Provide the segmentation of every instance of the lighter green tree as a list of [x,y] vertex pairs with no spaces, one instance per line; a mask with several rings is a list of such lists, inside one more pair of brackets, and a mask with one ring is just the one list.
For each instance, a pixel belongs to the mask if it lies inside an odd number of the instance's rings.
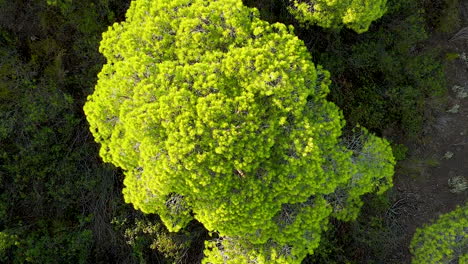
[[103,36],[100,48],[107,60],[99,76],[98,84],[84,108],[93,136],[101,144],[100,155],[104,160],[122,168],[125,173],[124,200],[146,213],[157,213],[170,231],[178,231],[194,218],[203,224],[217,238],[207,243],[205,263],[298,263],[319,245],[321,232],[325,230],[330,216],[345,220],[355,219],[361,204],[360,196],[368,192],[384,191],[390,187],[394,161],[388,142],[370,134],[364,129],[348,138],[340,137],[344,122],[338,107],[324,99],[328,93],[329,73],[313,64],[305,45],[293,33],[293,28],[279,23],[273,24],[260,20],[258,11],[244,6],[240,0],[138,0],[132,2],[124,22],[112,26]]
[[440,216],[436,222],[418,229],[417,230],[413,238],[410,246],[410,250],[413,255],[412,264],[432,264],[453,263],[468,264],[468,203],[463,207],[459,207],[455,210],[449,213]]
[[343,25],[359,33],[366,32],[373,21],[383,16],[386,11],[386,4],[387,0],[313,0],[289,0],[291,5],[289,9],[299,22],[307,26],[312,24],[316,24],[322,27],[329,28],[339,28]]

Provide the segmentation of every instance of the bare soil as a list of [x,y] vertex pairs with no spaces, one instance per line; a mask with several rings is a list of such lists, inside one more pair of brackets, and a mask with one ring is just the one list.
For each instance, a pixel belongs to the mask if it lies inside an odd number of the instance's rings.
[[[393,205],[390,209],[395,211],[395,221],[398,227],[394,241],[396,245],[389,255],[393,256],[388,263],[410,263],[411,255],[408,249],[411,240],[416,229],[432,222],[441,214],[447,213],[468,201],[468,189],[454,194],[449,184],[449,180],[459,175],[468,181],[468,97],[463,98],[460,94],[452,89],[456,85],[463,88],[468,92],[468,59],[464,60],[462,54],[468,55],[468,40],[448,41],[460,29],[468,26],[468,1],[461,1],[460,5],[461,27],[450,33],[436,33],[427,41],[426,46],[441,49],[443,54],[449,54],[446,59],[446,69],[448,97],[445,102],[434,102],[433,106],[438,105],[439,109],[428,110],[427,116],[431,119],[425,126],[423,136],[417,143],[408,141],[409,151],[407,160],[399,164],[394,180],[394,189],[392,193]],[[459,54],[461,57],[449,59],[455,54]]]

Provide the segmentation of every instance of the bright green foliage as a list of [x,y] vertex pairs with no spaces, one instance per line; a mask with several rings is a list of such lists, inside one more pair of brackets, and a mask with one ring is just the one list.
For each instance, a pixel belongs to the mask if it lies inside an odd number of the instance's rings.
[[459,260],[459,264],[468,264],[468,253],[463,254],[465,255],[460,256]]
[[306,25],[311,24],[316,24],[322,27],[329,28],[340,28],[343,24],[352,29],[358,33],[362,33],[368,30],[369,26],[373,21],[382,17],[386,10],[386,4],[387,0],[317,0],[313,1],[307,0],[289,0],[291,3],[290,11],[300,22]]
[[315,67],[303,42],[292,34],[292,28],[278,23],[272,25],[259,19],[258,11],[245,7],[240,0],[209,1],[193,0],[139,0],[132,2],[125,22],[113,25],[103,36],[100,48],[107,60],[100,74],[95,93],[89,97],[84,109],[96,141],[101,144],[101,158],[124,169],[126,176],[124,194],[125,200],[146,213],[157,213],[170,231],[178,231],[194,218],[219,235],[219,240],[207,244],[205,263],[247,263],[252,260],[261,263],[298,263],[318,246],[321,232],[325,229],[330,215],[346,220],[356,218],[361,203],[360,195],[378,190],[385,191],[391,184],[394,161],[389,143],[364,131],[341,141],[342,117],[337,107],[324,99],[328,92],[329,74],[319,67]]
[[367,193],[374,193],[381,194],[392,186],[392,180],[394,159],[391,153],[391,149],[388,143],[384,140],[368,133],[364,127],[355,132],[349,137],[344,139],[342,143],[346,143],[346,147],[353,152],[353,156],[351,157],[352,163],[356,170],[346,185],[338,187],[329,199],[334,207],[334,216],[341,220],[353,220],[358,216],[359,210],[363,204],[360,197]]
[[449,213],[440,216],[438,220],[433,224],[417,230],[413,238],[410,246],[410,250],[413,255],[412,264],[419,264],[453,263],[467,263],[468,251],[468,204],[463,207],[460,207]]

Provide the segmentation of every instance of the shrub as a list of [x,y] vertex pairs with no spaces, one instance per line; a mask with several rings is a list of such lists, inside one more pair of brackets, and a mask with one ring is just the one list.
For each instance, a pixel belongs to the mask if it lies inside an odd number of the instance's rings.
[[362,33],[368,30],[371,23],[375,20],[383,16],[386,11],[386,4],[387,0],[342,0],[338,1],[324,0],[313,1],[307,0],[289,0],[291,3],[290,11],[298,21],[307,26],[311,24],[316,24],[325,28],[340,28],[343,24],[352,29],[358,33]]
[[452,263],[463,263],[466,259],[466,255],[468,251],[468,205],[464,205],[466,206],[460,207],[449,213],[441,215],[432,225],[426,225],[422,228],[417,229],[410,246],[410,250],[413,255],[412,264],[419,264]]

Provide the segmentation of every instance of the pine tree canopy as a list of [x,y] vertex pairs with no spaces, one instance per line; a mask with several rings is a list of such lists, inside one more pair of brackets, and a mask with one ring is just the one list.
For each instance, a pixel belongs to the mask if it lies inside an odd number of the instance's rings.
[[440,216],[435,223],[423,227],[418,229],[417,230],[411,242],[410,250],[413,255],[412,264],[419,264],[453,263],[468,264],[468,203],[466,205],[448,213]]
[[299,263],[308,254],[312,254],[319,244],[321,232],[325,231],[330,216],[345,220],[355,219],[362,203],[360,197],[369,192],[383,192],[391,186],[394,161],[389,143],[363,129],[342,137],[343,117],[337,106],[326,100],[330,73],[315,65],[303,42],[293,34],[293,28],[279,23],[271,24],[260,19],[257,10],[244,6],[240,0],[137,0],[132,2],[124,22],[115,24],[104,34],[99,50],[108,60],[99,75],[95,91],[88,99],[84,109],[94,137],[101,145],[100,154],[104,161],[110,162],[123,169],[125,176],[123,193],[126,201],[146,213],[157,213],[170,231],[178,231],[194,218],[203,224],[217,239],[207,243],[205,263]]
[[362,33],[368,30],[369,27],[373,21],[382,17],[386,10],[386,4],[387,0],[316,0],[312,1],[308,0],[289,0],[291,3],[290,11],[296,18],[300,22],[306,25],[315,24],[325,28],[340,28],[343,24],[348,28],[352,29],[358,33]]

